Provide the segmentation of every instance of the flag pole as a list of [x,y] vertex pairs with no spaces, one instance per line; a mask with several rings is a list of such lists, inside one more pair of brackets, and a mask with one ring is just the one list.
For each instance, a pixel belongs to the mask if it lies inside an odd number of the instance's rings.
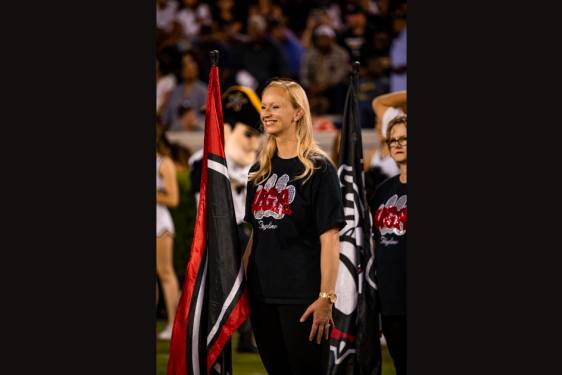
[[353,81],[356,93],[357,93],[358,87],[357,89],[358,81],[358,76],[360,64],[358,61],[356,61],[352,63],[352,68],[353,74],[352,72]]
[[[219,50],[213,50],[209,52],[209,56],[211,61],[211,66],[214,67],[218,67],[219,54]],[[220,364],[221,368],[221,373],[226,373],[225,358],[226,357],[223,351],[219,356],[218,360],[222,361],[221,362]],[[231,349],[229,344],[230,342],[230,337],[227,344],[227,345],[231,351]]]
[[211,62],[211,66],[214,67],[218,67],[219,53],[219,51],[217,50],[212,50],[214,51],[210,51],[209,54]]

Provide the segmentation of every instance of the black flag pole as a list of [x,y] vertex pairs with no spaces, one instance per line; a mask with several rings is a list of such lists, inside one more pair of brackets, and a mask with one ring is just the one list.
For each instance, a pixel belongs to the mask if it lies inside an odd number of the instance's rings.
[[358,76],[360,64],[358,61],[356,61],[352,63],[352,73],[353,81],[356,93],[357,95],[358,85]]
[[209,56],[210,54],[211,66],[214,67],[218,67],[219,53],[219,51],[217,50],[212,50],[214,51],[210,51]]

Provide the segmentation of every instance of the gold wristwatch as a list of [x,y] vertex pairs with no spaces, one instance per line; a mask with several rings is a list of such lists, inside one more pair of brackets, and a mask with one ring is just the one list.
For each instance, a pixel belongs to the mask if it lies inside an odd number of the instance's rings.
[[324,292],[320,292],[319,295],[319,297],[326,298],[331,304],[335,303],[337,299],[337,295],[335,293],[329,294]]

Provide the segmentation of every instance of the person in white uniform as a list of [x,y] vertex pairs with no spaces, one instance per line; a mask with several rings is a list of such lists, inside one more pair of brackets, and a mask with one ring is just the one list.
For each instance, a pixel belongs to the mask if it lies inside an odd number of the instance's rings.
[[[156,178],[157,196],[157,207],[156,211],[157,225],[157,252],[156,256],[157,264],[157,273],[164,296],[164,300],[168,318],[168,323],[165,329],[157,335],[160,340],[170,340],[171,338],[173,324],[179,298],[179,283],[173,265],[173,239],[175,235],[175,228],[168,207],[177,207],[179,200],[179,190],[174,163],[170,157],[170,151],[162,140],[164,131],[162,126],[157,125],[157,144],[156,142],[157,156],[156,163],[157,169]],[[158,305],[158,285],[156,285],[156,305]]]
[[[260,119],[261,101],[255,92],[249,88],[242,86],[232,86],[222,94],[222,104],[224,123],[225,145],[225,153],[232,192],[233,203],[241,248],[244,252],[250,239],[250,231],[246,228],[244,218],[245,213],[246,191],[249,170],[257,160],[257,154],[260,143],[260,137],[263,132]],[[257,349],[252,341],[252,330],[249,318],[238,329],[240,336],[237,351],[241,353],[257,353]],[[202,164],[203,150],[199,150],[190,158],[189,163],[192,171],[191,175],[192,187],[196,195],[196,201],[198,207]]]

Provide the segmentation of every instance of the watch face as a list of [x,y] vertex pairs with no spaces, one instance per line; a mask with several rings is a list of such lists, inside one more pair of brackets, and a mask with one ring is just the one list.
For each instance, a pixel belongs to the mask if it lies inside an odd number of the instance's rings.
[[338,297],[334,294],[333,293],[330,297],[331,302],[334,303],[336,302],[337,298]]

